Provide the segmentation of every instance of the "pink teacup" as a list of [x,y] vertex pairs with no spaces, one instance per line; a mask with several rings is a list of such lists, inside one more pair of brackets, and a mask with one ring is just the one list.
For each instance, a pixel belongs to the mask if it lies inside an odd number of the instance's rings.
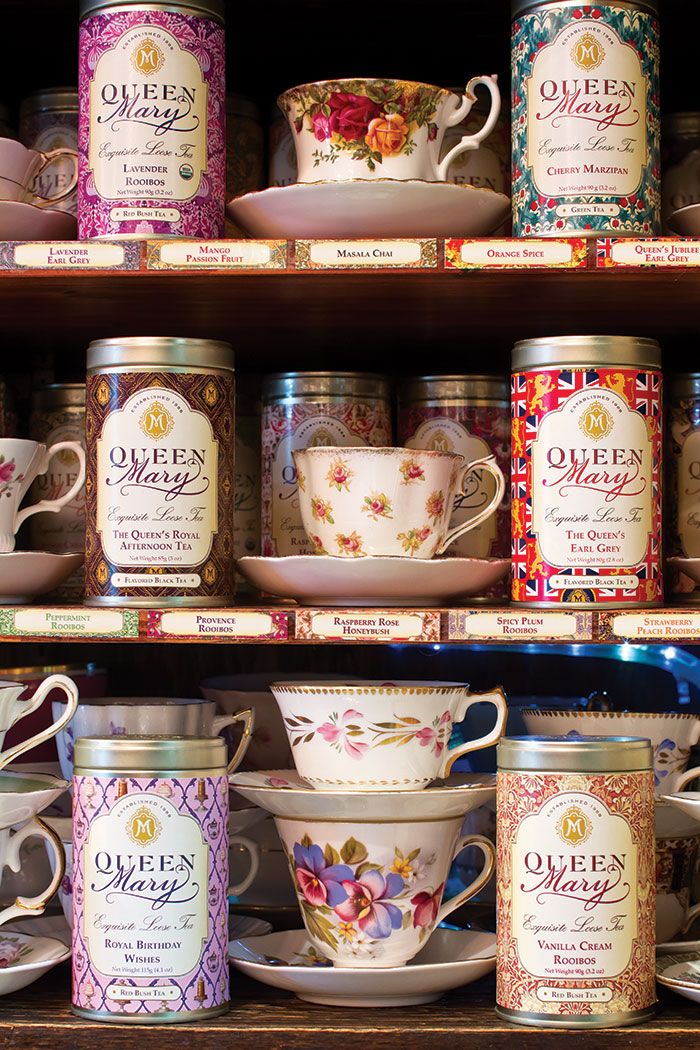
[[[46,207],[66,199],[74,190],[77,183],[77,152],[67,147],[61,147],[45,153],[27,148],[19,142],[9,138],[0,138],[0,200],[29,203],[39,207]],[[43,198],[34,193],[32,187],[36,178],[59,157],[70,157],[73,162],[73,174],[68,183],[59,193],[50,198]]]

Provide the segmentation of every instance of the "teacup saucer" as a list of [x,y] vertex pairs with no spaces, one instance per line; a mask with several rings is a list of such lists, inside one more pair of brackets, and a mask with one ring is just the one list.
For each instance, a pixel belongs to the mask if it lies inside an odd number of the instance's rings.
[[376,605],[381,607],[414,606],[435,606],[484,594],[510,570],[510,559],[444,558],[425,560],[389,557],[343,558],[312,554],[283,557],[243,557],[237,561],[237,569],[254,586],[268,593],[295,600],[301,604],[335,607]]
[[57,938],[19,933],[10,933],[0,929],[0,996],[12,994],[32,983],[52,968],[70,957],[71,951],[69,946]]
[[667,954],[656,959],[656,976],[659,983],[694,1002],[700,1003],[700,952],[694,952]]
[[50,774],[22,773],[6,769],[0,772],[0,783],[11,789],[0,790],[0,828],[7,828],[31,819],[46,810],[69,786],[68,782]]
[[229,218],[252,237],[269,238],[321,238],[342,239],[355,238],[468,237],[487,236],[501,224],[512,207],[509,198],[492,190],[464,184],[388,179],[297,183],[250,193],[232,200],[226,208]]
[[278,932],[266,936],[234,941],[229,945],[229,960],[233,966],[263,983],[293,992],[302,1000],[323,1005],[365,1008],[409,1006],[433,1002],[450,990],[476,981],[495,969],[496,939],[494,933],[438,928],[418,955],[404,966],[383,969],[369,968],[335,968],[317,956],[304,930]]
[[495,798],[496,779],[494,774],[458,773],[452,775],[443,782],[420,791],[363,791],[323,790],[310,787],[295,770],[237,772],[229,776],[230,785],[244,797],[278,817],[302,817],[309,820],[322,820],[332,818],[339,820],[364,820],[391,821],[399,813],[405,813],[407,806],[414,820],[438,820],[463,815]]
[[77,234],[77,225],[75,217],[58,209],[40,208],[29,203],[10,201],[0,201],[0,240],[35,240],[39,239],[62,240],[74,240]]
[[60,553],[29,551],[15,551],[0,554],[0,605],[20,605],[30,603],[34,597],[48,593],[64,582],[73,572],[83,564],[84,558],[83,553]]
[[[676,569],[689,577],[697,584],[700,584],[700,558],[690,558],[676,556],[667,558],[667,567]],[[700,205],[694,205],[689,208],[698,208],[699,230],[700,228]]]
[[667,221],[667,224],[670,230],[682,236],[692,237],[700,235],[700,204],[691,204],[677,210],[671,214]]

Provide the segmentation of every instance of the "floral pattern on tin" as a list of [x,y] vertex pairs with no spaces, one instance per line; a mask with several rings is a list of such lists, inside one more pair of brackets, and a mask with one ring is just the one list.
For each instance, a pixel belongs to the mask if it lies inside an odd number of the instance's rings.
[[364,497],[363,503],[361,508],[362,512],[368,514],[374,522],[381,518],[388,519],[393,517],[392,505],[386,494],[376,492]]
[[401,542],[403,550],[412,557],[417,553],[426,541],[432,532],[431,528],[426,525],[425,527],[413,529],[397,534],[397,537]]
[[300,744],[310,742],[316,734],[323,738],[332,748],[340,753],[344,752],[355,760],[360,761],[366,753],[380,747],[402,747],[415,742],[422,747],[429,748],[436,757],[441,756],[448,744],[452,733],[452,717],[449,710],[435,716],[430,725],[424,725],[417,717],[394,715],[394,721],[370,722],[363,725],[364,715],[355,709],[349,708],[341,714],[337,712],[331,713],[328,721],[318,724],[307,716],[296,713],[283,719],[293,748]]

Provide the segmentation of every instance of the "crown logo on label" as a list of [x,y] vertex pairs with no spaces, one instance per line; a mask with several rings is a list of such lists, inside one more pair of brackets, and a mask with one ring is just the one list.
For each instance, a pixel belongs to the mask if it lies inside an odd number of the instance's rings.
[[148,807],[143,806],[129,819],[126,825],[126,831],[129,838],[135,843],[142,846],[147,846],[156,840],[161,833],[162,827],[155,815]]
[[332,432],[327,428],[322,426],[317,428],[308,444],[308,447],[329,447],[337,445],[337,441]]
[[443,430],[439,429],[434,434],[430,444],[430,448],[435,451],[448,452],[454,451],[454,444]]
[[575,44],[571,51],[571,59],[575,65],[586,71],[593,70],[601,65],[605,57],[605,51],[597,39],[591,33],[585,33]]
[[150,38],[145,38],[133,51],[131,57],[131,62],[135,69],[145,76],[149,76],[159,71],[162,67],[165,60],[163,52],[157,44]]
[[608,435],[612,430],[614,425],[612,417],[609,411],[599,402],[594,402],[588,406],[582,414],[579,420],[579,426],[582,432],[593,441],[597,441]]
[[563,813],[556,826],[557,833],[562,840],[572,846],[576,846],[586,841],[590,837],[592,830],[592,824],[583,812],[576,806],[572,806]]
[[172,415],[160,401],[153,401],[144,411],[139,421],[139,425],[144,434],[153,440],[158,441],[165,437],[173,430],[174,420]]

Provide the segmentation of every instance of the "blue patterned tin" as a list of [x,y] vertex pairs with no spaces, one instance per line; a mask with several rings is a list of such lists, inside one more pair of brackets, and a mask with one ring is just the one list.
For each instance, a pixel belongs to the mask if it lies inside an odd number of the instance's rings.
[[513,7],[512,52],[513,220],[514,236],[641,236],[659,233],[660,215],[659,41],[656,0],[603,2],[594,5],[568,0],[515,0]]

